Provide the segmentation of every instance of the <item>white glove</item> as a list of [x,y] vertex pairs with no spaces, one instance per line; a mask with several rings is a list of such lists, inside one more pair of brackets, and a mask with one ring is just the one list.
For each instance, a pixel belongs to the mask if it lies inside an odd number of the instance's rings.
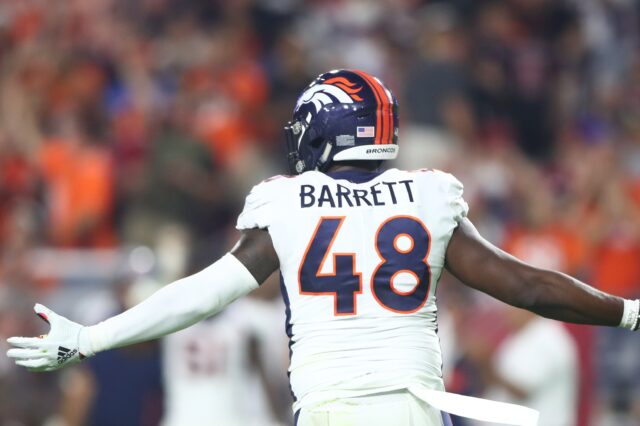
[[87,357],[94,355],[91,349],[86,328],[57,314],[41,304],[36,304],[33,311],[51,326],[49,334],[38,337],[11,337],[6,341],[15,347],[7,351],[7,356],[14,359],[16,364],[25,367],[30,371],[52,371],[70,365],[78,363]]

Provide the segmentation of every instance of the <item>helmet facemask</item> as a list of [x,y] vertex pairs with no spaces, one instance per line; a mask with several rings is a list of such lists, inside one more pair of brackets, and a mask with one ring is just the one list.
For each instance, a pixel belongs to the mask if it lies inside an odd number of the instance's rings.
[[329,165],[334,144],[329,140],[322,137],[322,133],[308,124],[300,121],[289,122],[284,129],[288,152],[287,156],[290,174],[299,174],[311,170],[324,171]]

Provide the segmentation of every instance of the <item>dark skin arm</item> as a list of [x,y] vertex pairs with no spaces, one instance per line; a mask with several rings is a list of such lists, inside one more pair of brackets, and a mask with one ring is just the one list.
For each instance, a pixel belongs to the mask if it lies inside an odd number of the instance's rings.
[[528,310],[544,317],[566,322],[607,326],[618,326],[622,317],[623,309],[623,299],[597,290],[566,274],[534,267],[519,260],[494,246],[483,238],[468,219],[464,219],[454,231],[446,253],[446,269],[466,285],[483,292],[510,305]]
[[275,270],[279,268],[279,261],[270,236],[266,230],[256,228],[243,231],[239,240],[231,251],[231,252],[251,273],[258,283],[263,283]]

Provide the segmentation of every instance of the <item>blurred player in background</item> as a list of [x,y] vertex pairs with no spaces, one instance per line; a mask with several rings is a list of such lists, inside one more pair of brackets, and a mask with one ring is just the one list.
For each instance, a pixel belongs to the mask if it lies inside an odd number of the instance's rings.
[[132,309],[88,328],[67,320],[39,304],[35,312],[52,325],[49,335],[42,338],[13,337],[8,341],[16,347],[7,353],[20,365],[34,371],[51,371],[105,350],[163,336],[207,318],[237,298],[250,292],[280,267],[291,353],[290,377],[294,400],[294,419],[301,425],[442,425],[450,422],[442,407],[458,415],[535,425],[535,420],[518,417],[532,412],[517,407],[509,420],[503,415],[512,408],[476,410],[457,403],[454,395],[444,394],[441,370],[442,361],[437,335],[436,287],[444,267],[465,284],[509,304],[556,320],[637,329],[640,303],[600,292],[566,275],[524,264],[484,240],[468,219],[462,184],[450,174],[431,170],[406,171],[380,168],[382,162],[398,156],[398,127],[397,102],[389,89],[378,79],[362,71],[340,70],[320,75],[301,93],[286,131],[291,169],[297,176],[277,176],[256,186],[249,195],[236,225],[243,233],[235,249],[202,271],[165,287]]
[[501,312],[507,322],[510,333],[496,348],[491,347],[492,343],[482,342],[482,338],[470,337],[475,343],[466,346],[481,349],[467,352],[468,357],[475,363],[486,390],[482,396],[492,399],[522,404],[540,412],[540,424],[547,426],[571,426],[576,424],[578,392],[578,364],[576,344],[567,329],[560,323],[536,316],[530,312],[509,307],[502,307]]
[[205,425],[215,420],[215,424],[234,426],[247,425],[264,426],[280,424],[278,419],[287,415],[281,409],[278,380],[270,375],[270,362],[282,360],[282,340],[273,334],[280,332],[270,327],[281,311],[275,311],[276,305],[269,301],[249,297],[231,305],[224,311],[187,329],[170,335],[163,339],[163,363],[165,394],[165,415],[161,423],[165,426]]

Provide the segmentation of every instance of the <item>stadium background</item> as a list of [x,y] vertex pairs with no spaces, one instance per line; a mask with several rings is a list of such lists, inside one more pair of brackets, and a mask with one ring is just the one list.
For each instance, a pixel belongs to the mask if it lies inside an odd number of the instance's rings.
[[[33,301],[42,301],[77,320],[96,321],[148,290],[207,264],[230,247],[237,235],[233,223],[250,186],[285,169],[281,126],[287,121],[298,93],[317,73],[339,67],[360,68],[380,77],[395,91],[401,105],[400,168],[436,167],[452,172],[463,182],[472,220],[490,240],[534,264],[555,268],[577,276],[599,288],[626,297],[640,297],[640,2],[629,0],[462,0],[440,1],[402,0],[190,0],[0,0],[0,338],[15,335],[41,334],[46,329],[30,314]],[[580,425],[640,424],[640,345],[637,337],[609,330],[570,326],[580,353]],[[445,356],[453,366],[447,379],[450,390],[482,395],[484,369],[505,333],[503,307],[468,291],[446,276],[441,287],[443,311],[458,338]],[[42,425],[56,417],[80,418],[77,390],[68,385],[75,372],[35,375],[18,370],[4,357],[0,357],[0,425]],[[162,387],[156,371],[138,379],[151,382],[145,410],[120,406],[105,409],[146,413],[140,424],[154,424],[162,407]],[[133,380],[116,365],[106,373],[130,388]],[[275,375],[286,389],[285,349]],[[109,424],[98,411],[89,409],[93,424]],[[157,344],[140,350],[157,361]],[[286,396],[278,399],[286,419],[289,401]],[[272,326],[284,335],[279,317]]]

